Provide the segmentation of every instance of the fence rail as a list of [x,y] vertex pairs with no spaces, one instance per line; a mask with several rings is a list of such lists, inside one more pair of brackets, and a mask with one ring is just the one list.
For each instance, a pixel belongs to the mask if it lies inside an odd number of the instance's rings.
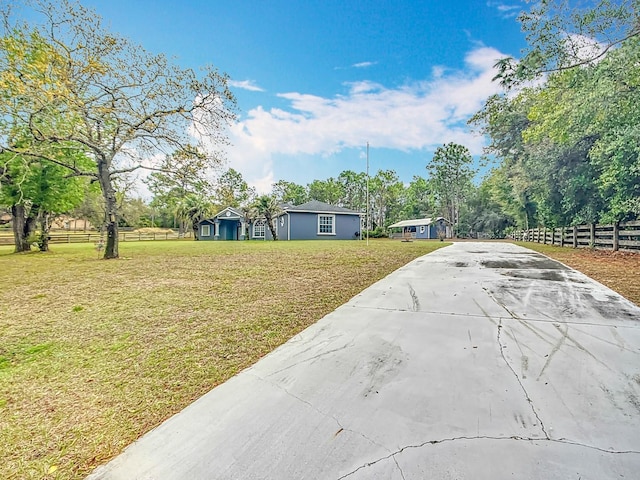
[[517,232],[513,235],[516,240],[577,248],[591,248],[606,249],[615,251],[622,250],[640,252],[640,220],[608,225],[598,225],[594,224],[550,229],[540,228]]
[[[136,232],[119,232],[119,242],[143,241],[164,240],[176,240],[184,238],[191,238],[191,231],[181,235],[177,232],[167,232],[146,233]],[[88,233],[50,233],[49,244],[78,243],[97,243],[101,241],[106,241],[106,235],[95,232]],[[14,245],[14,239],[12,235],[2,235],[0,238],[0,245]]]

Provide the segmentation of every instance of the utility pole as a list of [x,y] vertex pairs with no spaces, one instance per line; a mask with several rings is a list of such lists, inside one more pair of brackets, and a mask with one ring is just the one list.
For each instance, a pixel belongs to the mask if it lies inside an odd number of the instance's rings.
[[366,244],[368,247],[369,243],[370,220],[370,216],[369,214],[370,210],[369,193],[369,142],[367,142],[366,147]]

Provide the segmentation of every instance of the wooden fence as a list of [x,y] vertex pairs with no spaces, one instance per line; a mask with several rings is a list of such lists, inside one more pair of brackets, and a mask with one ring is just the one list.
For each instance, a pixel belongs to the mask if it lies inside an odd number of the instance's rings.
[[593,224],[551,229],[542,228],[532,229],[515,233],[514,238],[520,241],[527,241],[552,245],[580,248],[596,248],[601,249],[635,251],[640,252],[640,221],[632,221],[613,225],[599,225]]
[[[165,240],[175,240],[185,238],[191,238],[192,232],[187,232],[182,235],[175,231],[170,232],[154,233],[128,232],[119,232],[119,242],[142,241]],[[74,243],[98,243],[101,239],[106,242],[106,234],[102,234],[95,232],[88,232],[86,233],[51,233],[49,243],[51,244]],[[12,235],[0,235],[0,245],[14,245],[14,239]]]

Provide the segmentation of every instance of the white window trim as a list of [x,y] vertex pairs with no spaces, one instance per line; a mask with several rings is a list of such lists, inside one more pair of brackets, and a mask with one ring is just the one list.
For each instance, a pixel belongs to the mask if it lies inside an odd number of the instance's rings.
[[209,224],[205,224],[201,225],[201,236],[206,237],[212,236],[211,235],[211,229]]
[[[336,234],[336,227],[335,214],[318,214],[317,217],[317,235],[330,236],[335,236]],[[331,222],[332,232],[330,233],[324,232],[320,232],[320,219],[323,217],[328,217],[332,219]]]
[[[255,238],[266,238],[266,225],[263,221],[257,221],[253,223],[252,228],[252,237]],[[262,228],[262,235],[257,235],[256,232],[256,227],[258,227],[259,226],[263,227]]]

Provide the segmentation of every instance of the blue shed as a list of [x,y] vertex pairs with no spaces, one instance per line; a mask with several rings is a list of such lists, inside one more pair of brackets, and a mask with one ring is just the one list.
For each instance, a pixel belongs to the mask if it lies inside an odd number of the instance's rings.
[[449,221],[442,217],[428,218],[408,220],[401,221],[393,224],[388,227],[391,232],[389,236],[392,238],[405,238],[409,237],[413,239],[438,239],[442,235],[447,238],[451,238],[451,230]]

